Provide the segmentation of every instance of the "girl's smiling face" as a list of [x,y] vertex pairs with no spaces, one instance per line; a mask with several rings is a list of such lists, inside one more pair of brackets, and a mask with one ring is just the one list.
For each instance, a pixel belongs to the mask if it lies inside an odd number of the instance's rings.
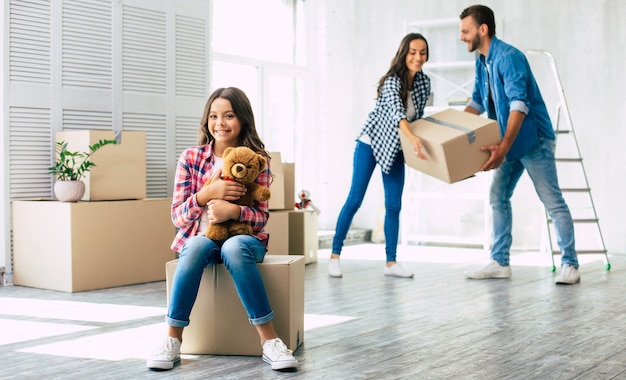
[[239,137],[241,130],[241,124],[234,112],[230,101],[223,98],[216,98],[211,105],[210,108],[208,120],[208,125],[209,131],[215,140],[216,147],[217,149],[219,144],[220,151],[227,147],[237,146],[239,143]]

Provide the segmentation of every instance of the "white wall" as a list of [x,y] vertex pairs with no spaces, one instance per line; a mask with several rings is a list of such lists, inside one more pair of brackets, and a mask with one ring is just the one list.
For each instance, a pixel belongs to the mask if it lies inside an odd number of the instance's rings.
[[[611,253],[626,252],[622,215],[626,215],[626,202],[622,201],[626,155],[622,154],[622,142],[626,140],[626,131],[620,126],[626,112],[620,91],[626,87],[623,64],[626,60],[624,49],[626,30],[621,24],[626,15],[626,2],[615,0],[531,0],[525,1],[501,0],[483,2],[494,10],[498,21],[497,34],[506,41],[523,50],[532,49],[548,50],[555,57],[574,127],[576,131],[607,248]],[[405,21],[458,17],[463,8],[474,3],[463,1],[428,1],[396,0],[383,2],[376,0],[318,0],[318,20],[325,20],[318,27],[322,57],[316,57],[320,100],[320,131],[325,134],[318,174],[322,176],[323,187],[314,187],[313,199],[323,211],[320,217],[320,228],[334,229],[337,216],[348,192],[351,173],[354,138],[374,104],[376,83],[386,70],[401,38],[405,33]],[[514,197],[516,235],[515,246],[537,248],[541,225],[525,219],[535,214],[526,210],[540,207],[532,188],[523,181]],[[382,186],[378,172],[372,180],[364,205],[354,219],[354,227],[375,228],[382,198]],[[446,46],[431,46],[431,49],[446,49]]]

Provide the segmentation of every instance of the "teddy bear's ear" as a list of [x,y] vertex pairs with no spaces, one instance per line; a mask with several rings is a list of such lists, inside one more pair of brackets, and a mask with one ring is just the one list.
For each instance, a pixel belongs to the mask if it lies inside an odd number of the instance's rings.
[[230,153],[230,152],[236,148],[232,147],[227,147],[224,151],[222,157],[224,157]]
[[266,158],[262,155],[261,154],[257,154],[258,164],[259,168],[259,172],[263,171],[266,168],[267,164]]

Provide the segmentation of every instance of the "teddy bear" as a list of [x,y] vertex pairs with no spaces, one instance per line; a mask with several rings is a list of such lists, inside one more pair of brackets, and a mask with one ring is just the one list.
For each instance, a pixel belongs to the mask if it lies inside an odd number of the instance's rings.
[[[239,182],[245,185],[247,190],[245,195],[232,203],[242,206],[247,206],[252,207],[255,202],[260,202],[269,200],[271,194],[269,188],[254,182],[257,177],[265,168],[267,164],[265,157],[244,146],[226,148],[222,156],[223,160],[221,179]],[[253,233],[252,225],[234,220],[228,220],[220,223],[210,223],[208,227],[205,235],[209,238],[215,241],[223,240],[235,235],[248,235]]]

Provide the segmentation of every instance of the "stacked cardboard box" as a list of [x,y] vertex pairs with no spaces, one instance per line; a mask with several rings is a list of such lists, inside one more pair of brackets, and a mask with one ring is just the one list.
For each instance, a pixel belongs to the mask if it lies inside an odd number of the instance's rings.
[[[14,271],[14,284],[70,292],[81,291],[165,280],[164,264],[176,256],[169,248],[176,232],[170,218],[171,198],[146,198],[146,133],[138,132],[121,132],[121,143],[114,145],[106,145],[92,155],[91,160],[96,164],[84,179],[87,189],[81,202],[61,202],[53,200],[26,200],[14,201],[12,213]],[[85,130],[58,132],[55,141],[66,141],[70,151],[89,151],[89,147],[100,140],[115,140],[113,131]]]
[[270,217],[266,226],[266,230],[270,235],[268,250],[269,255],[304,255],[306,264],[317,262],[318,238],[318,230],[317,213],[309,210],[295,210],[295,164],[282,162],[280,153],[272,152],[271,168],[275,177],[270,189],[272,193],[270,201]]

